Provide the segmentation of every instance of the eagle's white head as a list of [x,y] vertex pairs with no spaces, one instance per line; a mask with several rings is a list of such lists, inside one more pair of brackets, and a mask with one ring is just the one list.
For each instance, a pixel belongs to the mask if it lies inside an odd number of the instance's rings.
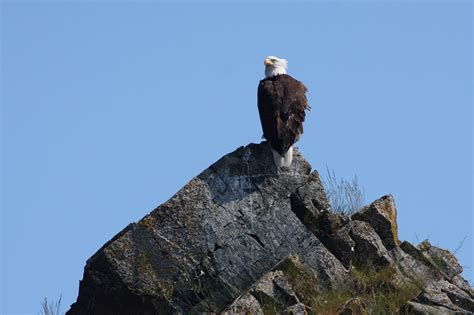
[[288,66],[288,62],[287,60],[278,58],[274,56],[269,56],[264,59],[265,70],[265,77],[268,78],[273,76],[282,74],[286,74],[287,64]]

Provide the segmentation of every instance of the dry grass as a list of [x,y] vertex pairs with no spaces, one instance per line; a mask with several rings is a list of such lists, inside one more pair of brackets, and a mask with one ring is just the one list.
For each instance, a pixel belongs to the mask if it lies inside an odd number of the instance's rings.
[[307,269],[300,263],[298,259],[290,260],[292,259],[287,259],[280,265],[278,269],[283,271],[285,275],[299,299],[303,303],[307,305],[312,305],[316,300],[320,294],[320,291],[317,285],[317,280],[313,272]]
[[316,298],[310,306],[312,314],[332,315],[338,314],[341,308],[346,302],[352,298],[353,292],[346,288],[337,288],[323,293]]
[[61,295],[57,301],[50,301],[45,297],[43,303],[42,301],[41,306],[40,315],[60,315],[61,313],[61,303],[62,297]]
[[352,269],[352,274],[356,282],[357,291],[359,291],[359,295],[363,300],[367,306],[371,309],[373,314],[389,314],[397,312],[405,303],[414,298],[421,292],[423,285],[422,281],[409,280],[402,285],[394,285],[397,272],[394,266],[389,266],[380,269],[370,268],[356,269]]
[[335,174],[334,170],[327,169],[327,176],[323,180],[327,196],[333,212],[343,214],[349,216],[358,211],[364,204],[364,193],[363,189],[359,184],[356,175],[350,182],[342,178],[338,179]]
[[421,292],[422,284],[415,281],[408,281],[403,285],[394,286],[394,280],[397,274],[395,267],[391,266],[381,268],[369,267],[352,269],[351,274],[355,281],[355,287],[341,287],[322,292],[321,293],[314,278],[308,276],[309,271],[302,269],[300,265],[288,264],[285,269],[285,273],[301,301],[310,307],[309,314],[338,314],[347,303],[355,298],[371,314],[389,314],[396,313],[405,303],[414,298]]

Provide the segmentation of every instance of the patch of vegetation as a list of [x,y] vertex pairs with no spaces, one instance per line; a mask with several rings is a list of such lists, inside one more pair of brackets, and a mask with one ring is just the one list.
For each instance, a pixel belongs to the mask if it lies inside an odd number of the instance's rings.
[[341,309],[341,307],[345,305],[347,301],[353,297],[353,292],[347,288],[342,287],[340,288],[336,288],[329,291],[324,292],[317,297],[310,306],[311,308],[311,313],[316,314],[323,314],[327,315],[338,314]]
[[419,250],[422,252],[424,252],[428,250],[432,247],[428,240],[426,239],[421,243],[419,245]]
[[357,289],[362,293],[371,293],[386,289],[392,286],[392,282],[396,271],[394,267],[390,266],[386,267],[377,269],[376,267],[364,267],[354,268],[350,271],[355,280],[355,284]]
[[408,253],[410,255],[418,261],[422,262],[425,266],[432,267],[432,263],[421,253],[423,252],[408,242],[405,241],[400,244],[400,246],[404,252]]
[[423,281],[411,280],[406,281],[402,284],[396,282],[396,270],[394,266],[389,266],[377,270],[376,268],[360,268],[352,269],[352,274],[356,282],[356,287],[359,294],[367,306],[371,309],[374,314],[384,314],[397,312],[405,303],[414,298],[421,292],[423,285]]
[[[311,308],[314,314],[323,314],[327,315],[338,314],[346,307],[351,308],[356,308],[365,312],[368,305],[370,309],[375,309],[375,305],[378,304],[377,308],[389,310],[383,299],[385,295],[389,290],[392,281],[396,271],[393,267],[389,267],[378,269],[374,267],[368,268],[352,268],[351,273],[355,283],[352,287],[344,286],[340,287],[324,292],[316,298],[313,304],[311,304]],[[373,314],[386,314],[386,312],[375,312]],[[356,303],[351,303],[352,300]]]
[[270,299],[264,299],[262,304],[261,302],[260,305],[262,309],[264,315],[273,315],[278,313],[279,309],[278,305],[277,304],[274,300]]
[[41,306],[40,315],[60,315],[61,309],[61,301],[62,297],[61,295],[57,301],[50,301],[45,297],[43,303],[42,301]]
[[394,313],[399,311],[401,307],[411,300],[415,298],[421,291],[421,287],[417,283],[413,282],[409,282],[404,284],[400,287],[396,289],[386,291],[374,295],[371,303],[371,307],[373,311],[373,314],[386,314],[387,312]]
[[441,257],[435,254],[431,254],[431,256],[430,257],[434,267],[438,270],[442,272],[447,272],[449,268],[449,266],[447,262]]
[[279,270],[283,271],[299,300],[306,305],[312,305],[317,300],[320,293],[318,286],[318,282],[313,272],[307,269],[301,264],[296,256],[293,256],[283,261],[278,268]]
[[343,214],[347,216],[350,216],[361,209],[365,201],[363,188],[359,184],[356,175],[350,182],[342,178],[338,179],[335,174],[334,170],[330,170],[327,167],[327,176],[323,178],[323,182],[327,196],[333,212]]
[[[449,269],[449,265],[446,261],[445,258],[440,255],[437,254],[437,251],[429,251],[432,247],[432,246],[428,240],[424,240],[419,246],[419,249],[421,253],[426,253],[427,255],[420,254],[421,257],[422,255],[422,259],[415,257],[416,258],[424,263],[429,266],[441,272],[442,273],[447,272]],[[461,247],[462,245],[462,241],[460,245]],[[451,253],[448,254],[452,255]]]
[[312,295],[306,295],[301,299],[303,303],[310,307],[309,314],[337,314],[345,308],[350,309],[355,313],[366,312],[373,314],[388,314],[398,312],[403,305],[410,300],[414,299],[421,291],[423,284],[417,281],[408,281],[402,284],[396,283],[397,270],[392,266],[385,267],[377,269],[376,267],[354,268],[350,271],[354,281],[354,285],[350,287],[346,286],[339,287],[320,293],[316,282],[304,279],[305,275],[310,272],[300,268],[300,266],[288,263],[285,273],[291,280],[292,285],[297,281],[302,281],[295,290],[299,297],[303,291]]

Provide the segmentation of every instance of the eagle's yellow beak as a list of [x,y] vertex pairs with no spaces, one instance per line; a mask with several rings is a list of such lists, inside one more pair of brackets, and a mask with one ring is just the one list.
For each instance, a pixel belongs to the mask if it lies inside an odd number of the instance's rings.
[[264,65],[272,65],[273,64],[271,60],[268,58],[267,57],[264,61]]

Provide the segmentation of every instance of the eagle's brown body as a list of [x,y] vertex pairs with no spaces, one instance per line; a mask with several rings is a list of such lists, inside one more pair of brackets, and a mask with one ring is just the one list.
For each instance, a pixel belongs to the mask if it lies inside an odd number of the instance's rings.
[[258,90],[258,106],[261,123],[265,140],[270,142],[272,148],[283,156],[298,139],[303,132],[303,123],[305,119],[305,110],[310,109],[305,94],[307,90],[306,85],[286,74],[281,74],[260,80]]

